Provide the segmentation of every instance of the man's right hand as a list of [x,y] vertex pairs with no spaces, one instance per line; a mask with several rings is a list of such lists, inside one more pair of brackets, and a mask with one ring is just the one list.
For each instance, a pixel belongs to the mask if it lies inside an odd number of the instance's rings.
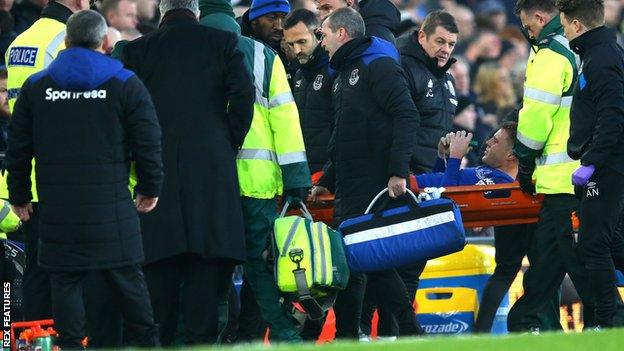
[[332,193],[326,188],[322,186],[317,186],[319,185],[312,187],[311,192],[311,199],[313,202],[317,202],[319,197],[323,195],[328,195]]
[[473,137],[472,133],[464,131],[460,131],[450,136],[449,145],[450,143],[449,150],[449,154],[450,158],[462,159],[468,152],[470,147],[470,143]]
[[143,213],[147,213],[154,209],[156,206],[158,201],[158,197],[147,197],[139,193],[137,193],[135,204],[138,212]]

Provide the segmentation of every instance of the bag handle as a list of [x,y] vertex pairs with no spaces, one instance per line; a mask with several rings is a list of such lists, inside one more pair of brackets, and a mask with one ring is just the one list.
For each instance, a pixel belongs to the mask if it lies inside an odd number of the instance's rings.
[[[368,206],[364,214],[369,214],[370,211],[382,195],[388,192],[388,188],[385,188],[379,192],[374,198]],[[414,203],[418,204],[419,202],[416,196],[415,195],[410,189],[406,188],[406,191],[410,196],[413,199]]]
[[[300,200],[300,210],[304,217],[309,220],[313,221],[313,219],[312,215],[307,208],[304,202]],[[290,205],[290,201],[286,201],[284,204],[279,216],[280,218],[285,217],[286,214]]]

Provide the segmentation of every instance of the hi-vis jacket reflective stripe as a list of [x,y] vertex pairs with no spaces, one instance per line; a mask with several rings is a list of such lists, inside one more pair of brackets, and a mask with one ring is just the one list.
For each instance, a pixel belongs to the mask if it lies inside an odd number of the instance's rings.
[[572,100],[572,90],[578,68],[578,57],[570,50],[568,41],[564,36],[558,15],[550,21],[542,31],[537,41],[538,45],[533,47],[527,66],[523,106],[519,113],[518,130],[518,142],[513,151],[522,162],[535,162],[536,166],[534,177],[536,181],[536,192],[543,194],[574,193],[571,181],[571,175],[580,163],[569,158],[567,154],[567,141],[569,137],[570,119],[569,119]]
[[8,233],[16,231],[20,225],[20,221],[16,214],[11,211],[10,207],[8,202],[0,199],[0,238],[7,238],[3,233]]
[[244,53],[247,66],[253,74],[256,91],[256,100],[254,104],[254,113],[251,127],[237,156],[238,175],[241,195],[261,199],[270,199],[283,193],[284,189],[310,187],[311,183],[297,107],[290,89],[283,64],[274,51],[264,44],[245,37],[240,37],[238,48]]
[[[65,48],[64,42],[66,31],[66,24],[53,18],[43,17],[38,20],[29,28],[18,36],[11,44],[7,50],[5,56],[5,60],[8,74],[7,85],[10,111],[12,112],[21,88],[28,77],[48,67],[50,63],[54,60],[60,51]],[[6,182],[6,173],[0,176],[0,198],[8,199],[8,190]],[[36,202],[38,198],[35,184],[34,165],[31,175],[33,201]]]

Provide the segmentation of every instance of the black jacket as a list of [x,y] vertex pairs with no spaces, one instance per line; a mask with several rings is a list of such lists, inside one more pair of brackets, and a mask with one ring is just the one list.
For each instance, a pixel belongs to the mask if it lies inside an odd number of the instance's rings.
[[[42,7],[28,0],[24,0],[20,4],[14,3],[11,12],[15,22],[14,30],[18,35],[27,29],[36,21],[42,16]],[[58,6],[65,7],[55,1],[50,1],[46,7],[47,10],[49,8],[60,7]]]
[[241,261],[245,260],[244,231],[236,164],[237,153],[251,124],[255,94],[250,74],[244,63],[244,56],[237,48],[238,40],[236,34],[202,26],[189,10],[173,10],[166,14],[159,29],[127,44],[122,51],[122,61],[143,80],[153,98],[163,133],[163,158],[165,177],[161,198],[155,210],[141,217],[146,259],[149,263],[184,253],[193,253],[205,258]]
[[359,12],[364,20],[366,33],[368,37],[375,36],[384,39],[394,44],[395,44],[395,33],[401,21],[400,12],[393,3],[388,0],[362,0],[359,4]]
[[436,59],[428,56],[416,38],[417,32],[412,32],[400,37],[397,41],[397,46],[401,56],[401,64],[406,74],[410,89],[411,95],[420,114],[420,125],[416,139],[416,143],[410,165],[413,172],[417,174],[430,172],[435,162],[437,153],[437,146],[440,138],[451,131],[457,103],[457,99],[454,87],[454,79],[447,71],[455,61],[452,57],[444,67],[438,67]]
[[624,105],[624,51],[616,42],[616,36],[614,31],[604,26],[589,31],[571,41],[570,46],[575,52],[579,54],[582,62],[575,88],[570,120],[570,137],[568,141],[568,153],[571,158],[580,160],[583,165],[594,165],[598,168],[607,167],[624,174]]
[[309,61],[298,70],[294,78],[294,84],[293,95],[299,111],[300,121],[306,149],[307,158],[311,174],[321,171],[328,159],[327,149],[334,124],[331,91],[333,80],[336,72],[329,67],[329,59],[325,50],[319,45],[315,50]]
[[331,67],[338,72],[332,88],[335,125],[329,148],[331,165],[319,184],[335,191],[335,220],[337,224],[348,217],[362,214],[368,204],[379,191],[386,187],[390,176],[408,177],[409,163],[418,127],[419,115],[409,94],[407,82],[399,63],[399,54],[389,42],[376,38],[364,37],[352,40],[341,47],[331,59]]
[[49,68],[31,76],[26,82],[16,103],[9,127],[9,147],[7,153],[8,184],[11,204],[25,204],[31,200],[31,158],[36,158],[36,180],[39,199],[39,260],[42,267],[52,270],[81,270],[114,268],[138,263],[144,259],[138,217],[128,186],[131,156],[136,162],[137,183],[135,191],[152,198],[159,195],[163,177],[161,155],[161,134],[153,104],[145,87],[133,73],[123,68],[120,62],[88,49],[72,48],[61,52]]

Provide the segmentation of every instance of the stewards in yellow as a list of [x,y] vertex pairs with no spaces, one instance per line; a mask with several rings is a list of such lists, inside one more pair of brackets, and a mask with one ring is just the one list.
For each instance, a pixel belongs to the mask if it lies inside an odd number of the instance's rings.
[[[540,323],[538,314],[557,291],[566,273],[571,277],[587,311],[593,311],[594,299],[588,285],[589,277],[577,254],[572,233],[571,214],[578,209],[579,201],[574,195],[574,189],[569,179],[580,163],[568,157],[566,148],[570,125],[570,112],[574,83],[578,66],[577,57],[569,48],[568,40],[564,37],[558,11],[553,0],[519,0],[516,8],[532,47],[527,67],[523,105],[519,113],[518,138],[514,152],[520,162],[519,181],[524,192],[545,195],[532,245],[535,257],[524,277],[525,294],[516,302],[509,313],[508,326],[510,331],[530,331],[538,334]],[[594,321],[593,312],[585,313],[585,324],[591,326]],[[532,179],[537,180],[533,186]]]

